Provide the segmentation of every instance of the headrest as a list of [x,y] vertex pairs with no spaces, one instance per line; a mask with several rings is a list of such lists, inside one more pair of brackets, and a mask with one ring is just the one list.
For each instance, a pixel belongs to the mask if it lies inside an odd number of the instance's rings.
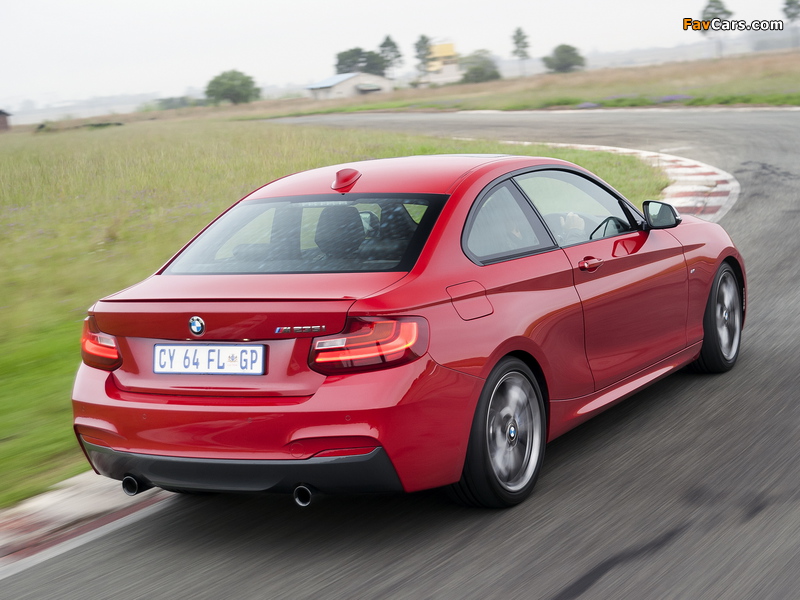
[[416,229],[416,224],[403,206],[392,206],[386,208],[382,211],[380,229],[380,237],[383,239],[408,239],[413,235]]
[[328,256],[338,258],[348,257],[356,252],[364,239],[365,235],[362,219],[356,207],[347,205],[325,207],[320,215],[316,231],[315,240],[318,247]]

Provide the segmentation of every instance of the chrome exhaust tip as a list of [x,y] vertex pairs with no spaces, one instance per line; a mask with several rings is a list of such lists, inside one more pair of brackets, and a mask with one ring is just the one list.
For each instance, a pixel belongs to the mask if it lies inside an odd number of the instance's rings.
[[305,485],[300,484],[296,486],[293,492],[293,497],[296,504],[300,507],[306,507],[310,505],[312,498],[313,493],[311,488]]
[[122,481],[122,488],[124,493],[129,496],[134,496],[151,488],[152,485],[140,481],[132,475],[126,475]]

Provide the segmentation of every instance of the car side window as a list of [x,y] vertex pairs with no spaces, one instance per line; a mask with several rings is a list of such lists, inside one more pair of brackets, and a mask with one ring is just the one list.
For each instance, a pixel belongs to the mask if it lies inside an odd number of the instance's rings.
[[552,241],[541,221],[521,194],[509,181],[494,188],[473,207],[468,220],[464,238],[465,249],[470,257],[482,263],[494,262],[535,252],[553,246]]
[[610,237],[638,229],[636,225],[622,201],[592,181],[576,174],[564,171],[546,170],[517,176],[515,180],[543,217],[549,228],[561,246],[566,246],[606,237]]

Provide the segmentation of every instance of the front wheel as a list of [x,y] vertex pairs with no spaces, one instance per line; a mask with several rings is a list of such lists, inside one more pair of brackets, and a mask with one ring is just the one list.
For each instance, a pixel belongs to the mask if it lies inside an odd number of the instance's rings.
[[457,501],[468,505],[499,508],[509,507],[520,503],[530,495],[536,481],[543,460],[546,437],[545,415],[543,397],[536,379],[529,368],[520,360],[510,357],[502,360],[492,372],[486,382],[477,405],[461,480],[450,487],[451,494]]
[[730,370],[735,364],[739,355],[743,317],[742,289],[730,264],[723,263],[715,276],[703,319],[704,337],[700,355],[691,366],[694,371],[709,373],[721,373]]

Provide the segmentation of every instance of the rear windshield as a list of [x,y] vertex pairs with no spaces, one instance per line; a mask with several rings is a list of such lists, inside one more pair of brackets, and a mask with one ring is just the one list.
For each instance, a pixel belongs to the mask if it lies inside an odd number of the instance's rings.
[[168,265],[164,274],[219,274],[408,271],[415,264],[447,196],[433,195],[364,195],[360,196],[332,194],[328,195],[250,200],[239,203],[217,220]]

